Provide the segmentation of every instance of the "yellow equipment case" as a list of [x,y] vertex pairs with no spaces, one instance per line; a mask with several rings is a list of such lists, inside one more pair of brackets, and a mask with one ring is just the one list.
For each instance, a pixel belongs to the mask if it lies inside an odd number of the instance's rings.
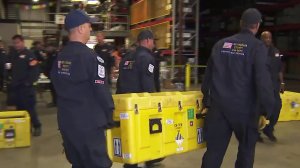
[[279,121],[289,121],[300,120],[300,93],[285,91],[284,94],[281,95],[282,103],[282,107],[279,118]]
[[182,153],[205,147],[205,144],[203,140],[203,119],[197,119],[196,115],[200,113],[202,96],[200,92],[172,92],[127,94],[113,95],[115,105],[114,120],[119,122],[119,127],[107,131],[108,152],[111,158],[114,162],[134,164],[165,157],[171,155]]
[[0,148],[8,148],[23,147],[30,146],[30,118],[29,114],[25,111],[6,111],[4,112],[0,112]]

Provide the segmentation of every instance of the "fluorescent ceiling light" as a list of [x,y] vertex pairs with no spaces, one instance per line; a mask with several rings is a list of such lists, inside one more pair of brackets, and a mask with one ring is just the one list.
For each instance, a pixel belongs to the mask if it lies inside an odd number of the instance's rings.
[[97,0],[88,0],[87,3],[87,4],[92,5],[99,5],[101,3]]
[[71,0],[71,2],[83,2],[90,5],[99,5],[100,4],[99,0]]

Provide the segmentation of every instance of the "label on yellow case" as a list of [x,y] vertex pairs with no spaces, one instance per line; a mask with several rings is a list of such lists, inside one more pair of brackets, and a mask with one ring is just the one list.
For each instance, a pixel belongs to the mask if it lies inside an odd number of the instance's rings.
[[129,118],[129,114],[127,113],[120,113],[120,119],[123,120],[128,120]]
[[185,149],[182,147],[180,147],[175,150],[178,152],[183,151]]
[[178,131],[177,135],[175,141],[176,139],[176,143],[179,145],[177,146],[181,146],[184,140],[184,139],[180,132]]
[[173,125],[174,122],[173,119],[167,119],[166,122],[167,125]]
[[114,156],[118,157],[122,157],[122,150],[121,139],[119,138],[115,138],[113,139],[114,147]]
[[300,106],[297,102],[293,101],[292,103],[291,101],[291,107],[292,109],[297,108]]
[[179,152],[184,150],[184,147],[183,149],[182,145],[184,141],[184,138],[180,132],[179,130],[175,139],[176,142],[178,146],[178,148],[176,148],[176,151]]
[[199,144],[203,143],[204,139],[203,138],[203,129],[202,128],[198,128],[197,131],[197,140],[198,144]]
[[131,154],[123,154],[123,158],[128,160],[131,159],[132,155],[131,157]]
[[188,114],[188,119],[190,120],[194,119],[194,109],[189,109],[187,110]]

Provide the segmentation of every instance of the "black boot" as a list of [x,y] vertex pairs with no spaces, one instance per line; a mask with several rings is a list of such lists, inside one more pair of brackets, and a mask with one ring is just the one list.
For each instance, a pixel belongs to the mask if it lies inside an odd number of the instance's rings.
[[42,132],[42,131],[41,127],[37,127],[33,129],[33,136],[37,137],[40,136],[41,136]]
[[269,139],[269,140],[273,142],[277,142],[277,139],[272,131],[271,133],[268,132],[264,132],[264,133]]
[[257,142],[264,143],[264,141],[261,135],[259,135],[257,141]]

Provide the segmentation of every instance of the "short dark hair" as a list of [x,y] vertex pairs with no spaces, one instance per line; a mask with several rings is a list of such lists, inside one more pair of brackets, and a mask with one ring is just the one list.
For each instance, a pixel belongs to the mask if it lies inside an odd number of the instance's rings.
[[42,42],[40,41],[34,41],[32,44],[32,46],[36,46],[40,44],[42,44]]
[[144,40],[150,39],[154,39],[154,35],[153,35],[152,31],[151,31],[147,29],[146,30],[142,30],[138,35],[137,37],[137,41],[140,42]]
[[15,35],[12,37],[12,41],[13,40],[20,39],[18,40],[24,41],[24,37],[22,35],[16,34],[18,35]]

